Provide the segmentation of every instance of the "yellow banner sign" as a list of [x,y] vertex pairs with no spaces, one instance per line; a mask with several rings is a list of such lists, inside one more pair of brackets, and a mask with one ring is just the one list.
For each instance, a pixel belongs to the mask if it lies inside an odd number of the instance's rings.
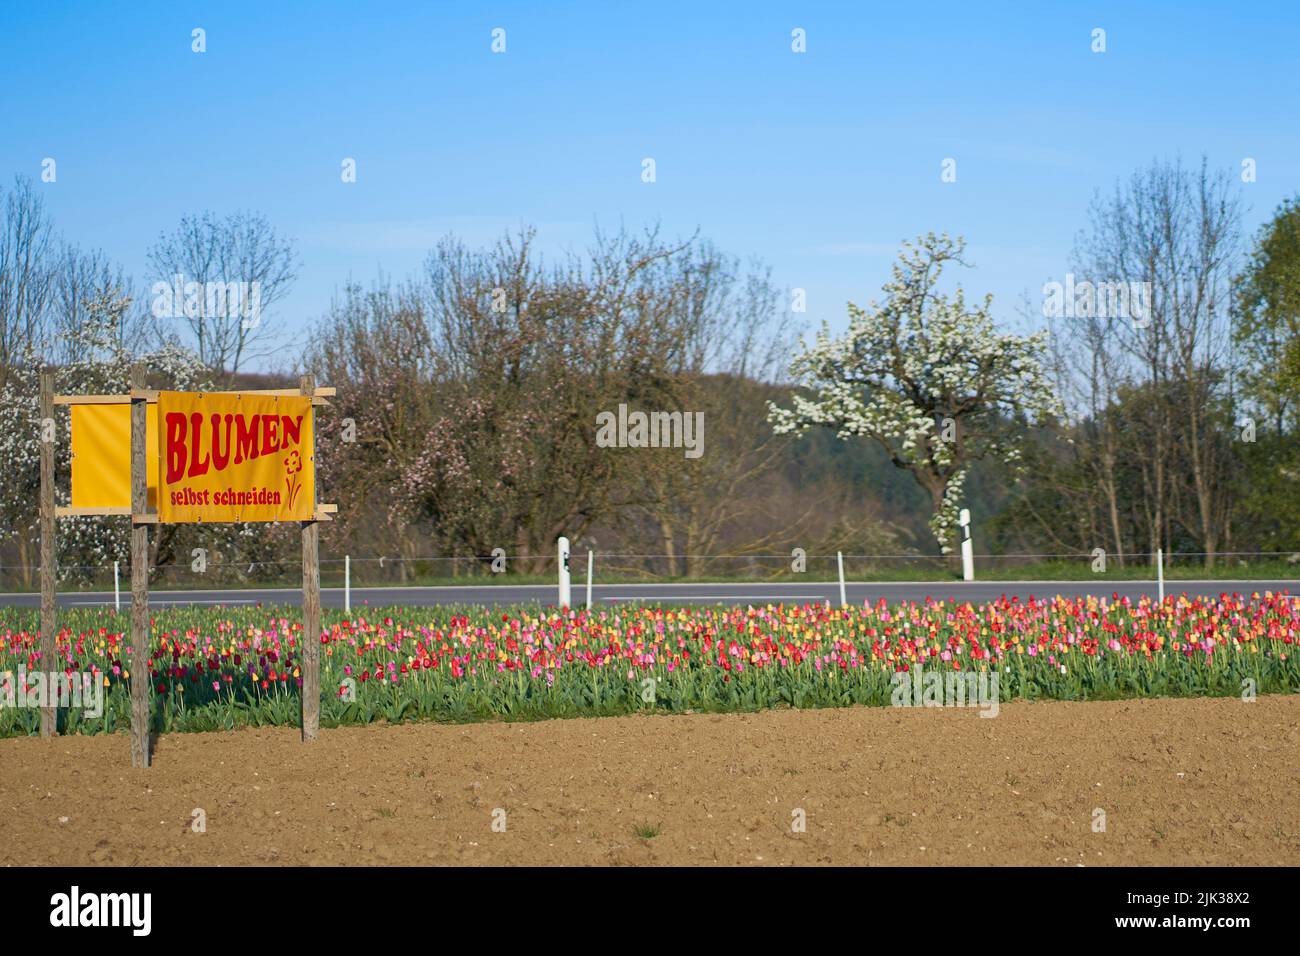
[[[71,446],[72,454],[71,505],[75,508],[94,509],[131,508],[130,450],[131,446],[130,403],[72,405],[71,410]],[[157,505],[158,467],[157,407],[151,404],[147,410],[146,466],[149,508]]]
[[157,507],[160,522],[248,522],[312,520],[315,508],[313,415],[310,397],[225,393],[189,393],[160,391],[157,406],[161,440],[158,453],[160,486]]

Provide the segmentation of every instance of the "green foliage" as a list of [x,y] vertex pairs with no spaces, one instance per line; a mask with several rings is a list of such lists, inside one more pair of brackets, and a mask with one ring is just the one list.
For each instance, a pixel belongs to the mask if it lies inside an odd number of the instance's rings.
[[1238,282],[1235,337],[1245,365],[1247,385],[1267,416],[1281,432],[1284,422],[1293,422],[1300,390],[1300,197],[1282,203],[1271,220],[1260,229],[1248,266]]

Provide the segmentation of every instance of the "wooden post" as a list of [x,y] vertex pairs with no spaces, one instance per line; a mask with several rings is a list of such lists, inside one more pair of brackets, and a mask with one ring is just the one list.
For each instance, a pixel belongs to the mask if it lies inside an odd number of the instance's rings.
[[55,673],[62,677],[62,668],[56,665],[57,616],[55,598],[56,560],[55,535],[54,454],[56,434],[54,430],[54,372],[44,368],[40,373],[40,487],[41,621],[41,662],[40,671],[44,673],[47,696],[41,708],[40,725],[42,737],[52,737],[57,729],[57,718]]
[[[148,509],[147,492],[147,399],[134,397],[131,402],[131,499],[132,503],[131,554],[132,596],[131,630],[133,653],[131,664],[131,754],[133,767],[148,768],[150,764],[149,729],[149,714],[152,691],[149,670],[150,629],[148,587],[148,563],[149,539],[148,524],[141,521]],[[146,386],[145,367],[136,363],[131,370],[131,388],[143,390]]]
[[[307,742],[314,741],[318,735],[321,692],[320,683],[320,656],[321,608],[319,566],[319,525],[314,519],[302,522],[303,615],[301,658],[302,662],[302,741]],[[312,397],[315,393],[315,380],[313,375],[303,375],[300,380],[301,394]],[[312,417],[313,448],[304,449],[311,457],[311,466],[314,470],[315,409],[313,405],[309,410]],[[316,508],[315,484],[313,480],[313,496],[309,504],[314,518]]]

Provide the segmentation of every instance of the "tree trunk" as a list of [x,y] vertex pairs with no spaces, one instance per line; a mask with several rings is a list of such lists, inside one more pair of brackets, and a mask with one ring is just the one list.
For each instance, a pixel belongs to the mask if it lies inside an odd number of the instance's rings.
[[[925,486],[931,497],[931,515],[938,515],[942,509],[948,485],[948,479],[942,476],[932,475],[925,482]],[[944,559],[944,564],[950,572],[960,573],[961,569],[960,552],[960,541],[956,536],[948,542],[950,549],[947,554],[943,554],[942,550],[944,542],[936,537],[936,542]]]
[[675,533],[670,520],[660,517],[658,521],[662,544],[666,558],[667,575],[674,578],[678,573],[678,564],[675,546]]

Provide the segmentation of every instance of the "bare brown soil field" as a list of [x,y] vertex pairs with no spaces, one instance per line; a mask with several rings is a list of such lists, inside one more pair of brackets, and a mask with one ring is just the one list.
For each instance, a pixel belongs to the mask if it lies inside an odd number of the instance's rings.
[[[278,729],[164,736],[157,743],[153,768],[130,769],[128,736],[0,739],[0,863],[7,865],[487,864],[904,865],[1295,865],[1300,855],[1300,696],[1272,696],[1247,704],[1235,699],[1011,703],[991,720],[974,710],[867,708],[730,715],[656,716],[448,726],[424,724],[324,730],[318,742],[303,746],[296,730]],[[195,809],[206,814],[206,833],[191,828]],[[1093,832],[1094,810],[1105,812],[1105,832]],[[806,832],[792,830],[798,809],[806,814]]]

